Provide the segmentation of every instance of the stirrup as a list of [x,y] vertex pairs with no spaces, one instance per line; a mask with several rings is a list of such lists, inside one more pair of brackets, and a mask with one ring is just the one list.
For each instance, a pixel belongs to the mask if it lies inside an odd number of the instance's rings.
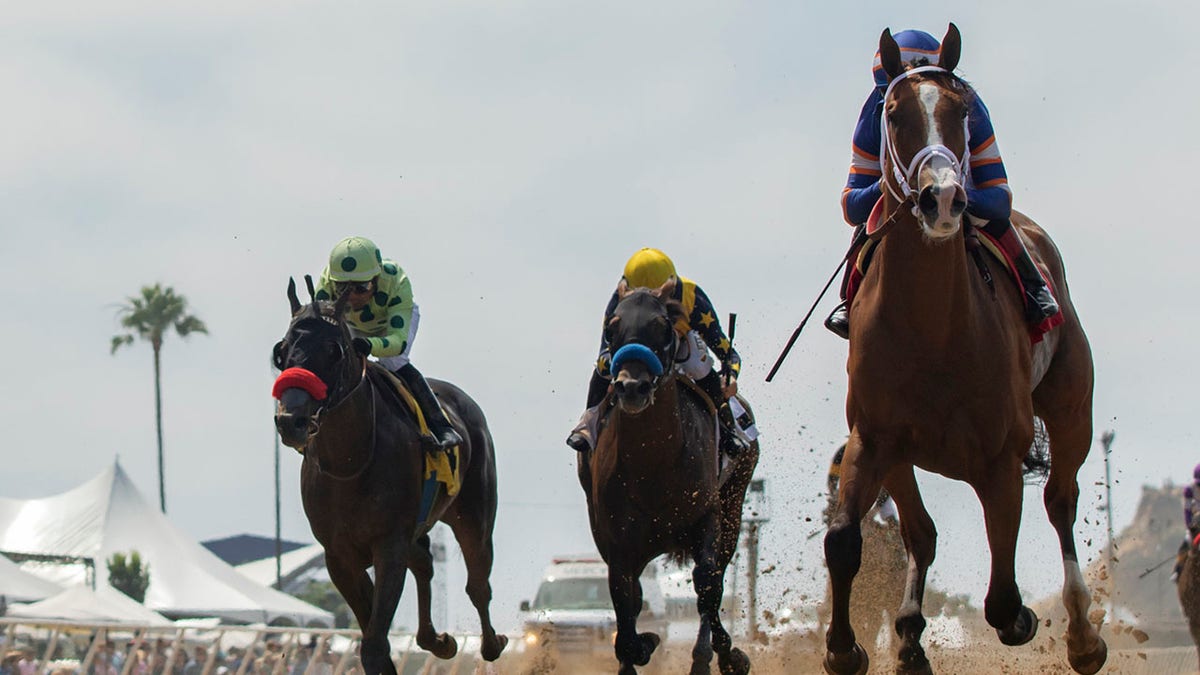
[[592,449],[590,439],[582,429],[571,433],[566,441],[567,445],[578,452],[586,452]]
[[1048,289],[1044,286],[1032,293],[1027,294],[1027,319],[1032,323],[1036,324],[1054,316],[1060,312],[1060,307]]
[[452,428],[445,429],[431,429],[430,434],[421,436],[422,443],[431,451],[448,450],[463,443],[462,437]]
[[731,458],[736,457],[746,450],[749,450],[749,445],[738,433],[722,425],[719,433],[719,437],[718,441],[720,450]]

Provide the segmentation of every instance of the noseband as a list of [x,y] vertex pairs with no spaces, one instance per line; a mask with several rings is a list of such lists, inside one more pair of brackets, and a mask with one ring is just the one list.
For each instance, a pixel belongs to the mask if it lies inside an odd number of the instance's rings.
[[[964,155],[960,160],[951,149],[941,144],[927,145],[917,152],[905,167],[896,148],[894,138],[888,133],[888,120],[887,103],[896,84],[911,75],[929,72],[951,73],[940,66],[921,66],[905,71],[891,80],[884,95],[881,117],[882,155],[880,160],[883,164],[890,155],[893,180],[889,182],[885,177],[884,184],[895,200],[901,203],[913,196],[912,212],[915,217],[919,217],[919,207],[910,184],[915,182],[921,170],[935,157],[941,157],[957,168],[957,180],[964,184],[969,160],[969,132],[968,119],[964,117]],[[899,192],[893,187],[893,181],[899,186]]]

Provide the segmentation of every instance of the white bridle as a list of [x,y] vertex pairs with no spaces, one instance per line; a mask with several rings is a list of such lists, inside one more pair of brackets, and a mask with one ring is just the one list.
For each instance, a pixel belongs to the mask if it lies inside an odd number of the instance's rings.
[[[969,158],[969,131],[968,120],[964,117],[964,155],[960,160],[951,149],[941,144],[927,145],[917,152],[907,166],[902,168],[902,161],[895,146],[894,139],[888,134],[888,116],[886,103],[897,83],[911,75],[927,72],[951,72],[938,66],[929,65],[913,68],[902,73],[890,81],[884,95],[881,117],[882,154],[880,158],[881,166],[891,155],[893,179],[902,194],[898,194],[891,181],[883,181],[889,192],[897,201],[902,202],[914,193],[909,183],[915,182],[920,171],[935,157],[941,157],[957,168],[957,177],[961,185],[965,182]],[[912,211],[914,215],[919,217],[919,208],[915,199]]]

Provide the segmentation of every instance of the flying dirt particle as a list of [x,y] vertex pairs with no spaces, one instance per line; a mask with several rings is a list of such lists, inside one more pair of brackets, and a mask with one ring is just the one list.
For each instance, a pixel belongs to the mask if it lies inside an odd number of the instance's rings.
[[1149,635],[1146,632],[1139,629],[1134,629],[1131,634],[1139,645],[1145,642],[1149,639]]
[[1044,626],[1048,628],[1050,627],[1052,623],[1052,619],[1047,618],[1044,623]]
[[1147,660],[1147,656],[1145,652],[1137,652],[1137,656],[1141,659],[1143,660]]
[[1103,608],[1096,607],[1091,609],[1088,615],[1088,621],[1097,626],[1101,625],[1107,613]]

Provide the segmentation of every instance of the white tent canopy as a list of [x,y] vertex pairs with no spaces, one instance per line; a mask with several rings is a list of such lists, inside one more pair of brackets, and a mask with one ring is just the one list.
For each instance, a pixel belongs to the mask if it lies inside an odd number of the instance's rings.
[[31,604],[12,607],[6,615],[11,617],[93,622],[110,622],[158,625],[172,625],[171,621],[160,614],[151,610],[108,585],[102,585],[94,591],[85,586],[74,586],[48,599]]
[[[321,544],[313,544],[280,555],[278,571],[284,583],[283,589],[291,588],[289,584],[299,577],[324,568],[324,550]],[[240,564],[235,567],[237,571],[259,584],[273,587],[276,581],[277,566],[275,557],[269,557]]]
[[95,560],[97,584],[107,584],[106,562],[114,553],[136,551],[149,566],[150,582],[145,599],[145,606],[172,617],[214,616],[236,622],[290,623],[302,626],[333,626],[331,613],[251,581],[174,527],[162,513],[147,503],[117,462],[95,478],[67,492],[48,498],[24,500],[0,498],[0,550],[19,552],[89,557]]
[[62,588],[58,585],[23,570],[18,565],[0,554],[0,596],[4,597],[7,602],[31,602],[46,599],[61,592]]

